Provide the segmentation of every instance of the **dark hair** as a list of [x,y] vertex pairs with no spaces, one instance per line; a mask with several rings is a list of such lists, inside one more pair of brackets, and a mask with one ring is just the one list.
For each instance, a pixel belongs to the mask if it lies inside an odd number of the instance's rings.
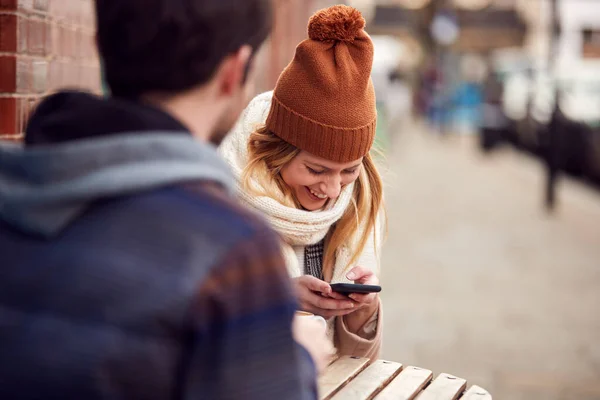
[[256,51],[269,34],[272,26],[271,0],[96,0],[97,39],[100,56],[103,62],[105,79],[113,95],[121,97],[136,97],[151,91],[169,93],[182,92],[209,81],[224,58],[244,45],[249,45]]

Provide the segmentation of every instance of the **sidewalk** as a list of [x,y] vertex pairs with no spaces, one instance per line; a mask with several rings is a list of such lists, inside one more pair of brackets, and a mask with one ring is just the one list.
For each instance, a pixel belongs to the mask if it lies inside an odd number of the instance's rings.
[[384,357],[458,375],[486,388],[498,399],[600,399],[600,252],[600,194],[576,182],[564,180],[559,188],[558,214],[547,216],[542,206],[544,178],[543,167],[536,161],[506,148],[488,157],[478,152],[475,136],[440,138],[423,132],[424,127],[404,129],[392,138],[392,148],[388,154],[390,169],[386,194],[390,224],[389,237],[384,253],[382,283],[385,306]]

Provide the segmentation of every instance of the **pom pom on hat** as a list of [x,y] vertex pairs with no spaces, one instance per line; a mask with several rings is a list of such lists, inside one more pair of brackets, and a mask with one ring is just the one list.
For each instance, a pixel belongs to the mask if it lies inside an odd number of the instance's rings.
[[317,12],[310,18],[308,26],[308,34],[310,39],[320,41],[339,41],[352,42],[365,27],[365,21],[360,11],[352,7],[344,5],[337,5]]

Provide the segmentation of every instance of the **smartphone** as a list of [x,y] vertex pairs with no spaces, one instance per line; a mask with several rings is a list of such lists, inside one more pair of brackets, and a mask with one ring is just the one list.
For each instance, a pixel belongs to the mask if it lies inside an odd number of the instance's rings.
[[332,291],[337,293],[344,294],[350,294],[355,293],[360,294],[377,293],[381,291],[381,286],[375,285],[350,284],[350,283],[337,283],[335,284],[331,284]]

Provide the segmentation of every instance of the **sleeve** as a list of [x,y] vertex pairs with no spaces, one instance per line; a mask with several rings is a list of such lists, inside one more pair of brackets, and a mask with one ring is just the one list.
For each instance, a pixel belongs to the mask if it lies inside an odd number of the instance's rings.
[[340,354],[377,359],[380,353],[382,337],[382,327],[383,313],[381,305],[381,300],[379,300],[379,306],[376,311],[359,330],[355,333],[349,331],[346,325],[344,318],[335,317],[335,344]]
[[276,239],[271,232],[265,231],[235,246],[214,268],[198,290],[192,314],[192,336],[184,353],[189,359],[183,372],[182,386],[184,399],[247,399],[262,398],[315,399],[317,395],[315,366],[308,352],[293,340],[291,327],[294,314],[297,306]]

